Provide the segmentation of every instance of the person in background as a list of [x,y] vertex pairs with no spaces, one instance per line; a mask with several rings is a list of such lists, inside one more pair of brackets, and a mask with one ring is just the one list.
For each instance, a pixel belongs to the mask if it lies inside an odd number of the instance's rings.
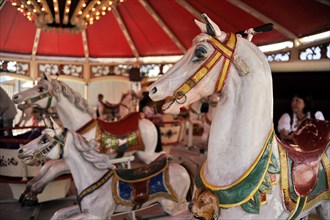
[[104,120],[106,119],[105,109],[105,105],[103,101],[104,95],[102,94],[98,94],[98,101],[96,113],[97,118],[101,118],[99,119]]
[[292,111],[289,115],[289,113],[284,113],[280,118],[278,122],[278,127],[277,129],[282,140],[290,140],[291,138],[291,134],[296,131],[299,126],[305,119],[310,118],[322,120],[324,120],[324,116],[322,112],[318,111],[314,112],[313,109],[312,100],[311,96],[294,95],[291,101],[291,107]]
[[[12,128],[14,119],[17,113],[16,107],[15,105],[4,89],[0,87],[0,128],[8,128]],[[1,129],[0,132],[0,136],[3,136],[8,137],[12,136],[12,130],[3,130]]]

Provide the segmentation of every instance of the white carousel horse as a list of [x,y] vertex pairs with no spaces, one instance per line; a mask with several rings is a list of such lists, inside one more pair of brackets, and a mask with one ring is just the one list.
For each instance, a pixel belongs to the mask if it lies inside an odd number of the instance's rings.
[[62,209],[56,212],[51,219],[64,219],[73,217],[75,219],[110,219],[113,212],[127,212],[150,206],[152,203],[160,203],[164,211],[170,215],[174,216],[186,210],[188,206],[187,200],[192,190],[192,182],[189,174],[183,166],[169,161],[171,157],[162,153],[155,161],[150,164],[140,168],[132,169],[116,169],[107,156],[95,150],[96,146],[94,140],[87,142],[85,138],[80,135],[65,128],[59,128],[55,130],[51,129],[45,129],[41,136],[20,148],[18,151],[18,157],[26,164],[31,165],[46,159],[54,160],[63,158],[70,168],[77,190],[78,198],[78,205]]
[[[328,147],[330,139],[328,121],[323,128],[309,133],[317,139],[301,139],[300,143],[315,141],[316,148],[311,150],[305,150],[298,144],[286,148],[275,139],[273,124],[273,98],[271,70],[265,56],[252,42],[234,34],[224,32],[203,13],[204,23],[195,20],[202,32],[193,41],[193,45],[188,51],[169,71],[150,86],[149,97],[155,101],[168,100],[163,106],[164,113],[178,114],[182,106],[187,105],[215,93],[221,93],[221,98],[215,111],[210,130],[207,159],[196,179],[195,184],[199,188],[190,207],[192,214],[196,217],[228,219],[298,219],[308,214],[315,206],[322,219],[330,219],[330,193],[329,189],[330,175],[329,157],[330,151]],[[312,123],[308,123],[300,130],[302,131],[318,127]],[[288,171],[292,173],[293,180],[287,176]],[[293,152],[300,156],[295,157]],[[287,162],[293,160],[293,164]]]
[[27,104],[22,104],[18,105],[18,107],[22,112],[22,114],[19,121],[15,126],[16,127],[22,127],[26,126],[26,123],[30,121],[33,115],[34,119],[32,126],[38,126],[39,123],[45,119],[45,117],[56,117],[56,113],[53,108],[50,108],[46,111],[39,109],[35,108],[33,105]]
[[[189,147],[202,145],[203,147],[207,143],[209,132],[210,127],[215,109],[219,100],[219,94],[213,94],[205,98],[199,100],[189,105],[189,117],[186,123],[188,132],[188,142],[187,144]],[[192,129],[192,131],[189,130]]]
[[[192,121],[201,121],[209,125],[211,124],[214,112],[215,109],[219,100],[219,95],[217,94],[213,94],[205,98],[199,100],[191,104],[189,108],[190,114],[190,115],[189,119]],[[206,109],[206,110],[204,109],[205,107]]]
[[136,111],[135,105],[138,103],[138,97],[135,93],[134,91],[126,91],[128,92],[122,94],[120,101],[117,103],[104,102],[104,114],[106,114],[105,120],[108,121],[116,121],[132,112]]
[[[157,131],[155,126],[151,121],[144,118],[140,118],[131,122],[123,119],[113,124],[104,124],[93,118],[93,114],[86,101],[78,93],[73,91],[68,85],[61,81],[56,80],[45,74],[43,76],[34,87],[13,95],[13,101],[17,104],[23,103],[28,104],[32,104],[41,109],[46,109],[53,107],[56,111],[60,119],[63,126],[75,131],[79,131],[87,140],[96,139],[97,129],[103,126],[105,130],[110,127],[113,131],[122,126],[122,132],[126,135],[120,134],[125,137],[133,131],[127,132],[124,125],[119,126],[119,123],[124,121],[130,125],[125,127],[136,127],[137,131],[132,133],[138,134],[134,139],[138,138],[139,142],[143,142],[136,150],[131,148],[129,152],[125,152],[125,156],[136,152],[137,157],[146,163],[153,161],[160,153],[155,153],[157,142]],[[40,193],[48,183],[60,175],[65,174],[70,172],[68,167],[63,160],[58,160],[54,161],[47,161],[42,168],[39,174],[28,182],[27,187],[20,198],[25,199],[36,200],[36,195]],[[104,143],[105,147],[110,145],[110,157],[114,158],[118,154],[117,150],[113,151],[111,143]],[[120,147],[128,141],[125,139],[115,138],[117,142],[116,146]],[[114,131],[116,135],[119,132]]]

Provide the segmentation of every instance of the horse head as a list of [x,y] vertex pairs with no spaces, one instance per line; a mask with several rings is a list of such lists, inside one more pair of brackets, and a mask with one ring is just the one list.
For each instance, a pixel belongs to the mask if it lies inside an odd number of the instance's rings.
[[67,129],[63,128],[53,129],[48,128],[43,130],[41,135],[37,138],[27,144],[23,146],[18,149],[18,158],[22,160],[24,164],[31,165],[37,165],[41,162],[45,161],[47,159],[61,159],[63,156],[63,149],[65,141],[67,134]]
[[189,205],[189,209],[190,211],[196,219],[210,219],[217,220],[219,215],[220,215],[220,211],[218,199],[218,196],[215,194],[209,189],[205,187],[203,187],[196,190],[194,198],[190,203]]
[[31,88],[16,94],[11,98],[14,102],[14,103],[19,105],[19,108],[23,110],[29,107],[33,106],[37,108],[42,109],[48,110],[51,106],[52,107],[56,105],[56,99],[52,99],[54,95],[59,93],[60,87],[56,80],[52,79],[49,75],[45,74],[43,74],[41,79],[38,81],[37,85]]
[[[258,68],[263,70],[270,67],[261,51],[252,43],[245,39],[232,33],[223,32],[215,23],[204,14],[202,14],[205,23],[195,20],[195,22],[202,32],[194,38],[192,46],[187,52],[173,67],[154,83],[150,86],[149,97],[155,101],[166,99],[167,101],[163,106],[164,113],[178,114],[181,107],[188,105],[195,102],[201,98],[206,97],[214,93],[221,93],[222,98],[226,96],[227,90],[231,89],[235,92],[244,92],[239,89],[245,85],[245,80],[251,78],[249,74]],[[255,52],[255,56],[250,55]]]

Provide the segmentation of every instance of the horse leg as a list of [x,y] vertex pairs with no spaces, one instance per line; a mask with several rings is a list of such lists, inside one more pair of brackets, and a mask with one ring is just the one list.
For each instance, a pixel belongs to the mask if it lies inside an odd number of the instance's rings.
[[163,211],[172,216],[175,216],[183,212],[184,211],[188,210],[188,202],[184,202],[178,203],[168,199],[163,199],[159,201],[161,206],[163,210]]
[[37,175],[34,177],[28,182],[25,190],[21,195],[19,199],[19,202],[22,203],[25,198],[26,197],[29,192],[30,194],[31,188],[32,186],[39,181],[40,181],[41,178],[44,177],[51,167],[52,166],[54,165],[55,161],[53,160],[49,161],[47,161],[42,167]]
[[160,203],[163,210],[167,213],[172,216],[175,216],[184,211],[188,210],[188,204],[187,199],[190,187],[192,182],[191,183],[191,178],[187,170],[182,166],[178,164],[172,163],[170,163],[169,168],[170,185],[171,185],[177,196],[177,198],[178,202],[168,199],[162,199],[158,202]]
[[330,219],[330,200],[327,200],[323,202],[323,203],[316,207],[316,211],[318,215],[319,215],[321,220],[323,220]]
[[45,163],[45,164],[36,177],[29,182],[27,187],[23,194],[22,194],[20,199],[23,204],[32,202],[30,201],[35,201],[31,203],[33,203],[38,202],[37,195],[43,191],[47,184],[53,180],[57,177],[64,174],[69,174],[70,172],[69,168],[65,162],[64,160],[51,160]]
[[[51,220],[64,219],[66,219],[74,215],[75,215],[73,219],[78,219],[80,218],[75,218],[83,214],[86,216],[86,214],[80,212],[80,209],[78,205],[74,205],[69,207],[63,208],[55,212],[53,216],[52,215]],[[82,219],[81,216],[80,219]]]

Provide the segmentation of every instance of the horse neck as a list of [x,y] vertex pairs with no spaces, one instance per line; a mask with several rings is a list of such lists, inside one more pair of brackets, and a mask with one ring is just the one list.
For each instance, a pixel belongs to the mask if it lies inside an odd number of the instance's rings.
[[64,149],[64,159],[66,163],[67,163],[70,169],[78,194],[83,190],[91,185],[102,177],[107,171],[98,169],[90,162],[85,159],[82,154],[76,147],[72,134],[70,132],[70,135],[68,135]]
[[68,128],[71,130],[76,131],[92,119],[92,115],[91,117],[88,112],[84,112],[77,108],[74,103],[71,103],[67,98],[62,95],[64,94],[60,94],[58,101],[59,102],[55,105],[56,111],[61,121],[63,126]]
[[[223,100],[220,100],[214,113],[210,131],[207,160],[204,172],[205,177],[212,184],[220,186],[225,186],[231,184],[242,176],[251,166],[261,151],[273,125],[273,106],[272,85],[271,78],[261,71],[270,71],[267,67],[264,69],[259,66],[260,70],[252,69],[250,74],[255,74],[244,78],[234,77],[230,76],[231,80],[226,83]],[[238,74],[233,67],[228,74]]]

